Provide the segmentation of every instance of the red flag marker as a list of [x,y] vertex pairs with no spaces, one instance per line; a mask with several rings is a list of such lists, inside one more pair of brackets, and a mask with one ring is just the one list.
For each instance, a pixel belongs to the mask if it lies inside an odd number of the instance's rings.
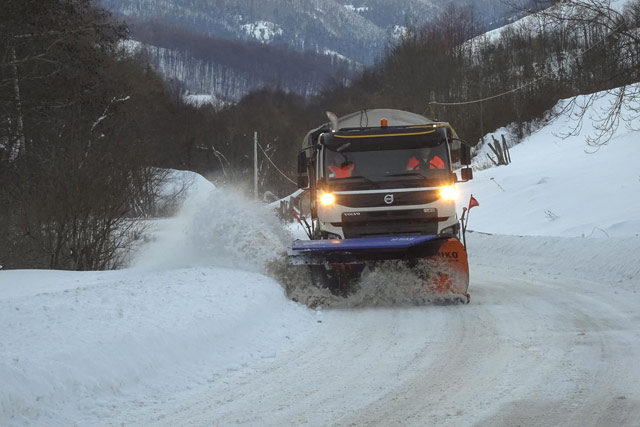
[[471,194],[470,198],[468,210],[469,210],[474,207],[479,206],[479,203]]
[[464,211],[463,214],[462,224],[463,232],[463,238],[465,249],[466,247],[466,232],[470,214],[470,210],[474,207],[479,206],[479,202],[472,196],[474,195],[470,195],[470,200],[469,202],[468,209],[466,209],[466,221],[464,217]]

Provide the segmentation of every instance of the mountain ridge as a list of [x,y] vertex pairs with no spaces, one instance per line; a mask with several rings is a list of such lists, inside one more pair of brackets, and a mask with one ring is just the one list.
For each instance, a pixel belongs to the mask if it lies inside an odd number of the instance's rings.
[[497,26],[514,12],[497,0],[455,0],[451,2],[443,0],[396,0],[392,2],[380,0],[265,0],[258,2],[251,0],[218,0],[214,3],[204,0],[100,0],[103,7],[122,16],[143,21],[156,21],[172,26],[186,28],[195,33],[216,38],[259,41],[266,44],[281,45],[301,51],[311,50],[320,53],[329,51],[370,66],[379,58],[389,44],[394,42],[406,26],[422,26],[434,21],[436,16],[452,5],[464,7],[472,6],[480,28],[492,23]]

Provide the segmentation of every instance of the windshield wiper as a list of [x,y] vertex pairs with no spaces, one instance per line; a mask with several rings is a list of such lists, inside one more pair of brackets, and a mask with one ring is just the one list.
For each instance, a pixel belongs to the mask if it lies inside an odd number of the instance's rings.
[[385,177],[406,177],[410,176],[415,177],[419,177],[423,179],[429,179],[429,178],[422,174],[418,172],[404,172],[406,173],[390,174],[385,175]]
[[347,180],[357,179],[361,179],[377,188],[380,188],[380,186],[369,178],[362,176],[352,176],[348,177],[340,178],[332,180],[332,182],[339,183],[343,182]]
[[433,177],[428,177],[418,172],[404,172],[406,173],[390,174],[384,176],[387,177],[420,177],[423,181],[423,185],[430,186],[438,186],[443,185],[441,179]]
[[345,149],[349,147],[352,144],[349,142],[342,145],[335,150],[336,152],[340,153]]

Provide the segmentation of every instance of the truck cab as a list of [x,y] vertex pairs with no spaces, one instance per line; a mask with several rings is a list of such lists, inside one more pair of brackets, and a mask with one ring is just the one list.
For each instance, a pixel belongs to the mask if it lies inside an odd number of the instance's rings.
[[338,119],[334,115],[331,122],[309,132],[305,138],[298,160],[299,186],[308,190],[310,197],[312,239],[345,239],[371,237],[414,235],[435,235],[459,237],[460,228],[455,205],[456,194],[455,183],[472,179],[471,168],[462,168],[470,162],[469,148],[457,135],[449,123],[433,121],[425,117],[405,111],[381,109],[360,111]]

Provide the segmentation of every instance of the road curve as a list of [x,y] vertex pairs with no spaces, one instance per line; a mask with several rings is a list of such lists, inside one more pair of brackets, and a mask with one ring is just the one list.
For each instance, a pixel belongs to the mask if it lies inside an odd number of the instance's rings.
[[611,283],[570,274],[572,269],[541,269],[539,265],[516,257],[502,259],[499,266],[488,256],[472,259],[472,302],[468,305],[319,311],[314,332],[291,349],[261,364],[229,373],[204,387],[180,393],[173,401],[122,414],[125,424],[168,426],[252,425],[431,426],[640,426],[640,289],[635,276]]

